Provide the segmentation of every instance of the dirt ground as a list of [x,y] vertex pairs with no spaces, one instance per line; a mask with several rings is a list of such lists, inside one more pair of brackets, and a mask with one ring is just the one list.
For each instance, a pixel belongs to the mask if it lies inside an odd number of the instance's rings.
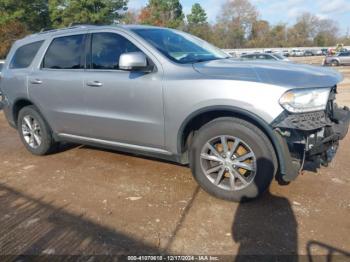
[[[346,252],[350,253],[350,134],[343,142],[334,162],[327,168],[322,168],[317,172],[307,172],[288,186],[271,185],[270,192],[255,202],[240,205],[215,199],[199,189],[187,167],[135,156],[83,146],[63,145],[59,153],[44,157],[33,156],[24,149],[15,130],[9,127],[0,111],[0,255],[9,254],[151,254],[165,253],[182,255],[291,254],[340,254],[337,258],[346,259]],[[338,102],[350,106],[350,67],[339,67],[340,71],[344,73],[345,79],[339,88]],[[320,64],[321,58],[296,59],[297,61]]]

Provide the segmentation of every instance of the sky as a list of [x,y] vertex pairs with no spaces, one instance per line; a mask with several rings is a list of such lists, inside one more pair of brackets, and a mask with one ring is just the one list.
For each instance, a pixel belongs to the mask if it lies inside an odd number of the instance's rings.
[[[268,21],[273,25],[281,23],[293,24],[298,15],[304,12],[309,12],[316,15],[321,18],[330,18],[338,22],[342,34],[346,34],[347,31],[350,31],[350,0],[250,0],[250,2],[256,6],[260,14],[260,18]],[[206,11],[210,22],[214,23],[222,5],[226,0],[179,0],[183,6],[184,12],[186,14],[190,13],[192,5],[195,3],[200,3]],[[139,9],[143,7],[147,4],[148,0],[129,0],[129,9]]]

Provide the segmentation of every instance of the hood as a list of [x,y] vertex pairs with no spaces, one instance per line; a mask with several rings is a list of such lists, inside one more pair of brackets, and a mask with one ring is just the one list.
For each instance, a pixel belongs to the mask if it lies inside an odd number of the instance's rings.
[[335,70],[318,66],[307,65],[288,62],[270,61],[242,61],[231,59],[223,59],[193,64],[195,70],[200,73],[208,76],[221,77],[234,80],[259,82],[267,84],[277,85],[294,88],[332,87],[344,79],[341,74]]

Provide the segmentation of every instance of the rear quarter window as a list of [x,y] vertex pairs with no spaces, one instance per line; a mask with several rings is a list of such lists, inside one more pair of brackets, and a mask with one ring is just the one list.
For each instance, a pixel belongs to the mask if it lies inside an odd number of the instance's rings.
[[16,50],[9,67],[12,69],[18,69],[25,68],[29,67],[37,53],[44,41],[37,41],[20,47]]

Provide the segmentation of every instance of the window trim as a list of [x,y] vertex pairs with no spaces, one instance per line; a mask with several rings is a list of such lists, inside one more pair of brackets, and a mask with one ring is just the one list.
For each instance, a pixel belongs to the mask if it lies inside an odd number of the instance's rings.
[[[46,40],[36,40],[38,41],[29,42],[31,43],[24,44],[20,46],[15,49],[11,59],[7,67],[8,67],[9,70],[22,70],[30,68],[33,64],[34,61],[38,54],[40,49],[41,49],[45,41]],[[29,45],[35,44],[37,43],[41,43],[39,47],[35,53],[31,61],[28,66],[24,67],[12,67],[13,62],[17,52],[18,52],[19,49]],[[5,67],[5,63],[4,63],[2,71]]]
[[[78,72],[85,71],[86,67],[85,49],[86,47],[87,33],[85,32],[80,32],[78,33],[66,35],[62,35],[56,36],[51,38],[50,42],[47,47],[43,56],[42,56],[39,69],[45,71],[69,71]],[[51,46],[56,39],[74,36],[78,36],[80,35],[84,36],[83,37],[82,43],[80,49],[81,54],[80,57],[80,62],[83,67],[78,69],[65,69],[51,68],[47,68],[43,67],[44,61],[45,58]]]

